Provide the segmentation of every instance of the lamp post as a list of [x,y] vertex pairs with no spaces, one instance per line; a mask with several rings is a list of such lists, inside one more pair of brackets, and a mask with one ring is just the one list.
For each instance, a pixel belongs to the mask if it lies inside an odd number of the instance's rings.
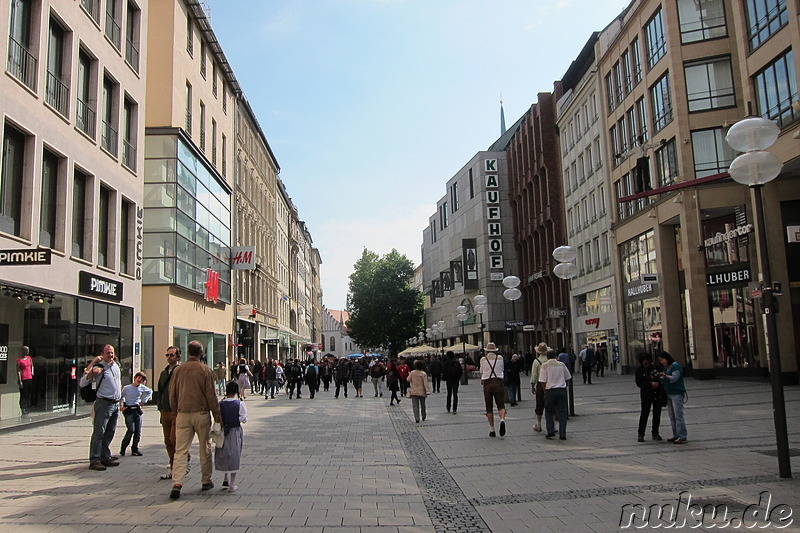
[[460,305],[456,308],[457,314],[457,318],[461,325],[462,352],[463,357],[466,358],[465,345],[465,334],[464,329],[465,325],[464,322],[468,319],[467,306]]
[[517,288],[520,283],[520,279],[516,276],[510,275],[505,277],[502,282],[506,289],[503,293],[503,297],[512,302],[512,316],[513,320],[511,329],[513,337],[512,346],[513,353],[516,353],[516,322],[515,301],[521,297],[521,291]]
[[444,358],[445,338],[446,324],[444,320],[441,320],[437,322],[438,329],[442,336],[441,354]]
[[480,343],[480,347],[481,357],[484,353],[484,328],[483,315],[488,311],[487,302],[487,297],[479,294],[475,296],[473,300],[475,304],[473,309],[479,314],[480,324],[480,335],[479,339]]
[[[577,258],[577,252],[575,248],[571,246],[559,246],[552,253],[553,258],[559,263],[553,267],[553,273],[559,278],[565,280],[569,280],[573,278],[578,274],[578,270],[573,261]],[[570,416],[575,416],[574,398],[573,391],[573,379],[569,379],[568,384],[569,406]],[[567,320],[571,321],[571,317]]]
[[780,130],[773,121],[760,117],[753,117],[741,120],[732,126],[727,133],[726,140],[732,148],[743,153],[732,162],[729,168],[729,174],[736,182],[749,186],[752,192],[752,196],[759,252],[758,257],[759,276],[762,287],[762,308],[765,316],[766,344],[770,375],[779,467],[779,477],[784,478],[791,478],[790,457],[781,364],[778,341],[773,289],[766,237],[766,229],[763,210],[762,195],[763,186],[774,179],[779,175],[783,165],[775,155],[765,150],[777,140]]

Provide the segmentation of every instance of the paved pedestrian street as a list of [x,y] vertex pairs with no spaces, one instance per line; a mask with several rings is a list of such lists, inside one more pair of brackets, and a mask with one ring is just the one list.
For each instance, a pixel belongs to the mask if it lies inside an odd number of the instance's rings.
[[[120,457],[121,466],[101,472],[88,470],[89,418],[0,434],[0,523],[5,531],[20,532],[379,532],[486,531],[585,532],[652,528],[715,531],[727,522],[729,529],[771,531],[800,531],[799,387],[787,387],[786,398],[794,479],[779,480],[769,383],[765,381],[687,381],[689,400],[685,409],[690,443],[676,446],[665,442],[671,433],[665,409],[661,433],[666,440],[637,443],[638,393],[631,376],[607,376],[590,385],[575,384],[577,416],[569,419],[567,441],[549,440],[532,430],[534,402],[528,389],[523,392],[523,401],[509,412],[506,438],[489,438],[479,381],[463,386],[457,416],[445,412],[445,392],[429,396],[427,421],[415,424],[409,399],[390,407],[387,396],[374,398],[371,385],[364,387],[365,398],[333,399],[333,392],[320,392],[316,399],[289,400],[284,394],[272,401],[250,394],[246,400],[250,419],[245,426],[243,465],[236,494],[221,490],[221,474],[214,474],[215,489],[201,493],[196,447],[181,499],[169,500],[170,481],[158,480],[167,465],[156,408],[145,408],[141,457]],[[727,516],[691,515],[677,499],[703,507],[727,511]],[[111,450],[116,454],[125,428],[119,427]]]

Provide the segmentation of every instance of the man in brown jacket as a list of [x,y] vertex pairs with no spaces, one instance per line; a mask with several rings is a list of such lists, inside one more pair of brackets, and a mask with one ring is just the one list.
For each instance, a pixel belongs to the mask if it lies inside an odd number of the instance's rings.
[[203,348],[199,342],[193,341],[188,344],[187,355],[188,360],[173,371],[169,387],[170,406],[176,413],[176,447],[172,470],[173,486],[170,495],[170,499],[179,499],[187,464],[188,452],[195,434],[197,434],[199,444],[202,490],[211,490],[214,486],[211,479],[212,471],[212,462],[209,432],[211,427],[211,414],[216,422],[222,421],[215,389],[214,376],[212,370],[202,362]]

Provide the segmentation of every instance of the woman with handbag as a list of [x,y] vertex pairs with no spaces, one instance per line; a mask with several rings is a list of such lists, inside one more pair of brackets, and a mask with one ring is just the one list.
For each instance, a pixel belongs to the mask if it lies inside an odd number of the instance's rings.
[[430,393],[430,387],[428,383],[428,374],[423,369],[425,364],[420,360],[414,361],[414,370],[411,371],[407,379],[410,385],[407,393],[412,400],[412,407],[416,423],[420,423],[420,408],[423,422],[426,418],[426,398]]

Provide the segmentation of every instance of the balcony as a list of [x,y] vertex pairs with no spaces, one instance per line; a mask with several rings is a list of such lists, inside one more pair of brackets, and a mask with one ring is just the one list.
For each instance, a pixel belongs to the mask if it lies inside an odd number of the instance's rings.
[[47,77],[46,90],[45,99],[47,103],[62,115],[66,117],[68,114],[69,89],[59,77],[48,70]]
[[103,120],[102,126],[101,141],[101,147],[116,157],[117,154],[117,131],[110,124]]
[[137,153],[136,147],[128,140],[123,140],[122,147],[122,161],[124,165],[130,169],[135,172],[136,171]]
[[76,101],[76,124],[79,129],[91,138],[95,140],[95,125],[96,113],[89,105],[78,98]]
[[9,37],[9,51],[7,68],[9,72],[29,88],[36,92],[36,83],[37,59],[24,46],[13,39]]

